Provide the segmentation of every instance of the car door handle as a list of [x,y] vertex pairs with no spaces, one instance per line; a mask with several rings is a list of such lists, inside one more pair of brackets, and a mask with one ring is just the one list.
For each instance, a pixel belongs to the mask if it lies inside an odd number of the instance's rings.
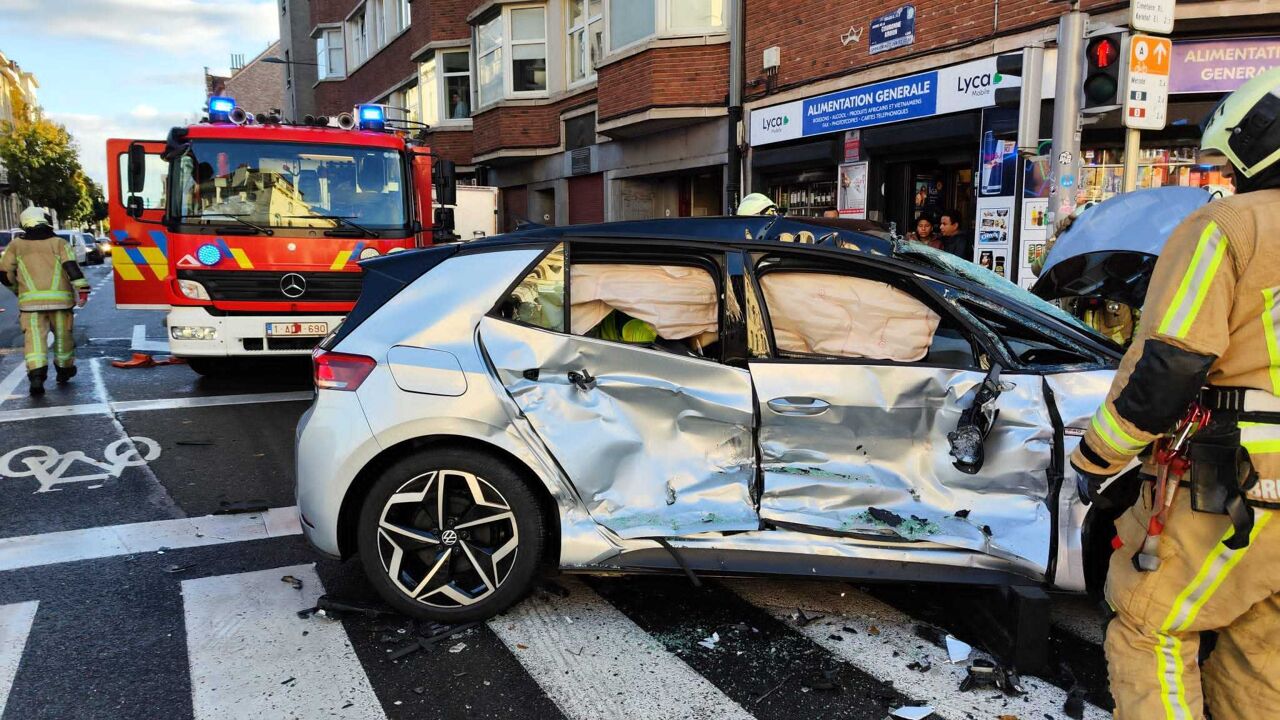
[[127,237],[122,239],[115,241],[115,245],[123,247],[134,247],[141,246],[141,241]]
[[830,404],[820,399],[805,397],[785,397],[772,399],[767,402],[769,409],[780,415],[812,416],[821,414],[828,410]]

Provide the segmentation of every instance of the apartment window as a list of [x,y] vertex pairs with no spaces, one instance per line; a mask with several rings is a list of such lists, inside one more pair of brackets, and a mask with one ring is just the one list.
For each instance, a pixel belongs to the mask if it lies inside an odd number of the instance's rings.
[[725,0],[608,0],[607,21],[609,32],[609,46],[611,50],[616,50],[655,36],[666,36],[696,34],[723,31],[726,25]]
[[284,56],[285,82],[286,88],[292,88],[293,77],[291,55],[289,50],[284,50]]
[[357,67],[369,57],[368,32],[368,25],[366,21],[366,7],[362,7],[346,21],[346,40],[348,51],[349,66],[353,68]]
[[601,53],[603,38],[603,0],[568,0],[568,13],[567,17],[568,29],[568,75],[570,84],[589,80],[595,77],[595,64]]
[[342,30],[338,28],[324,29],[316,40],[317,46],[316,54],[318,67],[318,78],[323,79],[341,78],[346,75],[345,55]]
[[547,66],[546,13],[544,6],[503,7],[491,20],[476,26],[477,65],[480,105],[487,105],[506,97],[527,97],[545,93],[547,86]]
[[420,101],[420,91],[419,86],[415,85],[404,89],[403,106],[406,109],[403,116],[407,120],[417,122],[421,122]]
[[471,87],[470,54],[467,50],[445,50],[437,52],[420,65],[419,85],[422,89],[423,121],[429,124],[435,124],[467,121],[471,115]]

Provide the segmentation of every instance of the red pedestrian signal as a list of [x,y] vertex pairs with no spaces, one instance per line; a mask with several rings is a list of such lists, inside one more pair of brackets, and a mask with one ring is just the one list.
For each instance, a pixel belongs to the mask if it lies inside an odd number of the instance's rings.
[[1123,99],[1121,95],[1122,77],[1125,64],[1122,51],[1124,44],[1125,33],[1118,32],[1098,35],[1088,39],[1085,49],[1085,65],[1082,84],[1083,103],[1082,113],[1101,113],[1121,106]]

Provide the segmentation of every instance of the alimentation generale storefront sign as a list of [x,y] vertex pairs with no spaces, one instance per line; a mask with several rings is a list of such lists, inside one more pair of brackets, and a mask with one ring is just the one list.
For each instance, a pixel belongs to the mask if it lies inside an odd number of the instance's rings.
[[802,138],[993,106],[996,87],[1020,87],[1020,77],[1003,77],[996,72],[995,56],[979,60],[821,95],[778,105],[753,110],[750,117],[750,145],[759,146]]

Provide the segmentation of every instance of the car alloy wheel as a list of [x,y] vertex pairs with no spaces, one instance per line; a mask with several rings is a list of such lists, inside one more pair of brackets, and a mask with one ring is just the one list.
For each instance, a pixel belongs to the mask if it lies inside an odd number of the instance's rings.
[[383,571],[392,584],[412,601],[436,608],[455,608],[473,605],[493,595],[504,584],[516,563],[521,538],[511,504],[495,486],[474,473],[453,469],[439,469],[420,474],[397,488],[384,503],[378,521],[377,550]]

